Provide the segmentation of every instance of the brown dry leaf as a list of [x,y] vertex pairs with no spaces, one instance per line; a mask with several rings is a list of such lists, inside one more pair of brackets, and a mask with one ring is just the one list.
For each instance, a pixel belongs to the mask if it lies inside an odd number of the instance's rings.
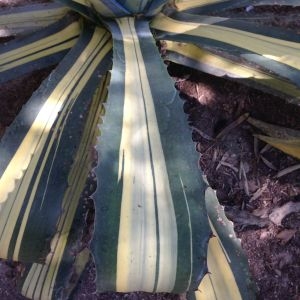
[[261,218],[254,215],[247,211],[238,209],[237,207],[231,207],[226,209],[226,216],[232,221],[243,227],[248,226],[257,226],[261,228],[266,227],[269,225],[270,221],[266,218]]
[[240,163],[240,165],[239,176],[243,184],[243,187],[245,192],[247,196],[250,196],[248,181],[246,173],[249,171],[249,165],[241,160]]
[[249,117],[247,120],[250,124],[258,128],[269,136],[260,135],[258,134],[254,136],[267,143],[293,157],[300,159],[300,131],[288,128],[281,126],[271,124]]
[[269,212],[269,208],[263,208],[259,209],[260,208],[253,210],[252,213],[254,215],[261,218],[265,218],[268,217]]
[[300,159],[300,138],[295,139],[291,139],[275,138],[267,136],[259,135],[254,135],[263,141],[284,152],[285,153],[298,159]]
[[291,166],[280,171],[274,176],[277,178],[279,178],[286,175],[299,169],[300,169],[300,164],[296,164],[298,165]]
[[282,231],[276,235],[276,239],[277,238],[281,240],[281,244],[284,245],[290,241],[294,236],[297,231],[296,229],[286,229]]
[[286,253],[282,253],[282,255],[279,255],[278,257],[279,261],[278,259],[278,265],[281,270],[284,267],[293,263],[293,255],[291,253],[285,252]]
[[267,144],[261,149],[260,154],[262,154],[266,152],[272,148],[271,145]]
[[217,140],[222,138],[226,135],[232,130],[242,123],[243,122],[249,117],[249,113],[245,113],[242,115],[233,122],[231,123],[222,130],[216,137]]
[[294,260],[294,258],[293,254],[292,254],[287,251],[283,251],[278,254],[273,254],[275,255],[271,257],[271,264],[273,269],[281,269],[284,267],[292,264]]
[[272,233],[269,231],[263,230],[260,235],[259,239],[262,240],[266,240],[272,238]]
[[267,183],[266,183],[254,193],[250,199],[249,202],[251,202],[259,198],[267,188],[268,184],[267,186]]
[[300,137],[300,131],[298,130],[293,129],[268,123],[249,117],[247,120],[247,122],[263,131],[266,134],[274,138],[283,139],[299,139]]
[[224,162],[220,161],[220,165],[222,165],[228,167],[234,171],[236,174],[238,171],[238,169],[231,164],[227,162]]
[[267,167],[276,171],[277,169],[272,163],[263,156],[261,155],[260,157],[263,162]]
[[253,180],[248,180],[248,183],[249,191],[252,195],[254,193],[258,190],[258,186],[256,182],[252,179]]
[[212,141],[215,139],[213,138],[204,132],[202,131],[198,128],[194,126],[192,126],[192,129],[196,131],[201,137],[210,141]]
[[290,201],[283,205],[283,206],[275,208],[269,216],[269,219],[275,224],[279,226],[280,226],[282,221],[285,217],[291,213],[300,211],[300,202],[294,202]]

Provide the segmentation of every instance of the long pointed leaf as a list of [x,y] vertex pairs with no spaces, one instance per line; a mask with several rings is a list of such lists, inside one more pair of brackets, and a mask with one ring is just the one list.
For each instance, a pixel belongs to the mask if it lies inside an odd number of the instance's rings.
[[164,0],[121,0],[118,2],[120,2],[133,14],[139,14],[146,13],[147,16],[155,14],[156,11],[161,9],[163,5],[168,1]]
[[[143,14],[147,16],[152,16],[159,12],[167,1],[168,0],[91,0],[87,1],[83,0],[73,0],[75,1],[67,0],[61,0],[59,1],[71,7],[77,11],[86,15],[92,15],[96,16],[98,14],[103,17],[108,18],[115,18],[128,16],[139,15]],[[97,19],[97,17],[94,18]]]
[[18,33],[27,33],[40,28],[45,27],[55,22],[63,17],[70,9],[57,3],[44,3],[40,4],[29,5],[18,7],[12,8],[2,9],[0,13],[0,37],[14,35]]
[[81,14],[87,19],[96,23],[98,23],[99,19],[98,18],[95,14],[95,12],[90,2],[85,0],[58,0],[56,1],[60,2],[71,9]]
[[280,74],[272,74],[270,73],[246,64],[242,62],[235,61],[231,59],[222,57],[212,52],[191,44],[179,43],[168,41],[163,41],[163,45],[166,53],[165,59],[180,64],[220,77],[228,77],[230,78],[260,89],[286,97],[289,102],[299,104],[300,98],[300,88],[284,79],[280,78]]
[[256,137],[265,142],[289,155],[290,155],[298,159],[300,159],[300,139],[289,139],[275,138],[267,136],[257,134]]
[[[264,31],[256,33],[249,32],[244,28],[239,29],[240,23],[237,28],[233,27],[228,27],[229,23],[223,26],[224,18],[200,16],[196,22],[179,21],[175,13],[176,19],[160,14],[151,22],[151,27],[156,30],[158,39],[176,40],[177,41],[200,44],[219,49],[219,51],[229,54],[234,54],[276,73],[289,80],[299,87],[300,79],[300,48],[299,37],[295,35],[295,40],[292,41],[266,35]],[[288,39],[291,39],[291,35],[288,35]],[[258,32],[260,27],[258,26]]]
[[61,61],[64,56],[75,44],[78,39],[81,30],[79,22],[67,16],[66,18],[44,29],[24,38],[17,39],[0,46],[0,83],[2,83],[31,71],[44,68],[48,66],[56,64]]
[[250,277],[249,269],[247,259],[241,247],[240,240],[238,240],[233,229],[233,223],[228,220],[224,213],[224,209],[219,203],[214,191],[210,188],[207,189],[205,199],[209,221],[214,235],[215,236],[210,239],[208,249],[208,268],[209,272],[200,284],[195,294],[197,300],[212,299],[237,299],[250,300],[255,299],[255,289]]
[[[22,287],[22,294],[31,299],[54,299],[65,298],[74,288],[74,275],[71,282],[68,282],[73,265],[79,262],[85,264],[89,255],[89,251],[85,250],[79,254],[79,258],[74,261],[75,254],[72,253],[72,247],[78,243],[81,227],[76,224],[72,225],[76,213],[82,223],[82,210],[76,212],[81,192],[83,191],[84,185],[93,161],[90,149],[95,143],[98,134],[97,126],[103,107],[102,103],[106,99],[107,93],[107,86],[109,79],[108,75],[101,79],[101,83],[93,98],[85,124],[80,144],[72,167],[69,176],[69,186],[65,194],[61,208],[63,212],[58,222],[56,234],[52,240],[51,245],[51,251],[47,257],[45,264],[33,264],[26,278]],[[76,271],[77,278],[83,270],[83,266],[79,265]],[[70,234],[71,226],[74,226],[72,234]]]
[[209,232],[203,200],[204,194],[204,184],[196,167],[197,163],[196,153],[191,143],[190,134],[180,101],[176,95],[173,82],[169,78],[164,65],[161,60],[146,21],[137,21],[133,18],[124,18],[110,24],[114,40],[114,60],[111,86],[97,149],[100,156],[100,162],[96,172],[99,182],[95,195],[96,209],[96,225],[93,243],[93,253],[97,268],[97,285],[99,291],[115,290],[120,291],[132,291],[141,290],[151,292],[181,292],[191,289],[195,289],[206,271],[205,264],[206,245]]
[[107,70],[110,64],[111,39],[109,33],[103,28],[90,26],[86,26],[81,38],[78,43],[70,52],[59,66],[42,85],[25,106],[13,124],[7,131],[2,140],[0,146],[0,257],[30,262],[43,260],[50,248],[50,240],[55,232],[56,221],[60,214],[62,202],[68,190],[68,182],[70,173],[81,139],[85,116],[99,75]]
[[300,131],[298,130],[293,129],[268,123],[266,122],[249,117],[247,120],[250,124],[258,128],[268,135],[275,138],[290,139],[300,139]]
[[270,124],[253,118],[249,118],[248,122],[262,131],[269,136],[265,136],[260,134],[256,134],[255,136],[267,143],[291,156],[296,157],[294,158],[300,159],[300,131],[288,128],[281,126]]
[[106,17],[120,17],[131,14],[131,11],[127,9],[125,5],[116,0],[100,0],[102,1],[96,0],[90,0],[91,3],[98,13]]
[[280,5],[295,6],[299,6],[299,0],[238,0],[240,1],[232,0],[175,0],[175,6],[178,11],[184,11],[196,14],[217,13],[221,11],[235,8],[239,8],[252,5],[252,6],[269,5]]
[[101,0],[103,1],[95,0],[91,0],[87,1],[83,0],[59,0],[59,1],[87,17],[95,22],[99,22],[99,18],[97,15],[106,17],[110,18],[119,17],[132,14],[129,11],[116,0],[110,1],[112,0]]

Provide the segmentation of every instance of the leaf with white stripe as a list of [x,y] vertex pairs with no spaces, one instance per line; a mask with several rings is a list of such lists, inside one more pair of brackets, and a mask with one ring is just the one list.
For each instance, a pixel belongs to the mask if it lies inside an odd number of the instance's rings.
[[124,292],[140,290],[151,292],[181,292],[196,288],[201,278],[206,273],[205,254],[209,231],[204,204],[204,184],[197,168],[197,155],[191,141],[191,134],[173,83],[169,77],[164,65],[160,58],[147,21],[139,21],[132,18],[123,18],[109,24],[114,39],[114,57],[111,83],[105,116],[101,125],[101,134],[97,147],[99,154],[99,166],[95,169],[99,182],[95,195],[96,209],[96,224],[92,251],[96,262],[97,272],[97,285],[99,291],[114,290]]

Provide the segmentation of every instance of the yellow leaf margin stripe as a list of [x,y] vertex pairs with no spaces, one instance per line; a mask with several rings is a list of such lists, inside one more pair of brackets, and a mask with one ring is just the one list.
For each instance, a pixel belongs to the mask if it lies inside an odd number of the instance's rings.
[[249,118],[248,122],[252,125],[260,129],[266,135],[256,134],[254,135],[261,140],[282,151],[289,155],[294,157],[300,159],[300,131],[293,129],[289,128],[264,122],[253,118]]
[[59,0],[63,3],[72,7],[79,12],[87,16],[88,18],[91,15],[87,14],[88,10],[91,14],[98,14],[106,18],[111,18],[120,17],[131,14],[129,10],[128,12],[125,7],[121,4],[118,3],[118,1],[98,0],[75,0],[71,1],[65,0]]
[[0,53],[0,72],[4,72],[11,69],[30,62],[52,54],[57,53],[70,48],[75,45],[81,30],[79,22],[73,22],[65,28],[54,34],[24,45],[6,52]]
[[[156,291],[172,291],[176,279],[177,245],[177,226],[168,176],[158,128],[153,100],[135,27],[133,18],[126,18],[118,21],[123,38],[126,64],[125,79],[124,113],[122,137],[119,153],[122,168],[119,172],[119,179],[122,173],[123,186],[118,249],[117,270],[117,291],[134,291],[137,287],[145,291],[154,291],[156,282],[156,259],[165,262],[159,265]],[[137,167],[143,161],[142,167]]]
[[[60,131],[65,125],[66,119],[75,102],[77,97],[97,67],[110,51],[112,46],[110,35],[104,28],[97,27],[93,36],[88,44],[63,78],[56,86],[39,112],[22,142],[10,161],[0,179],[0,256],[3,258],[13,258],[15,260],[22,260],[22,252],[21,254],[22,243],[29,242],[25,239],[30,239],[30,233],[26,234],[27,238],[23,239],[26,230],[30,221],[30,214],[34,203],[38,200],[41,211],[47,198],[50,197],[51,191],[47,191],[48,180],[51,175],[51,168],[45,187],[45,191],[42,198],[36,196],[41,182],[41,178],[47,176],[43,172],[46,164],[49,164],[48,157],[53,163],[56,157],[49,156],[51,149],[55,149],[54,154],[61,141],[62,132]],[[13,238],[15,241],[15,245],[10,244]],[[19,216],[22,210],[24,216]],[[12,257],[8,253],[12,251]]]
[[59,220],[57,227],[57,232],[51,243],[51,251],[43,265],[34,263],[31,268],[22,287],[22,295],[31,299],[57,299],[58,295],[54,295],[54,290],[66,289],[66,286],[61,286],[62,283],[56,281],[59,270],[63,268],[62,263],[63,256],[68,245],[68,237],[79,201],[80,195],[82,191],[91,166],[92,160],[90,148],[94,145],[98,134],[96,126],[99,122],[100,115],[103,108],[102,104],[105,100],[107,96],[107,87],[109,80],[109,73],[101,79],[101,83],[97,91],[94,96],[84,130],[80,146],[76,155],[75,162],[70,172],[69,179],[69,186],[64,197],[62,207],[63,212]]
[[190,139],[191,133],[188,128],[185,116],[174,86],[160,57],[147,21],[130,18],[123,18],[109,24],[114,42],[114,57],[111,86],[106,107],[106,112],[101,129],[102,133],[97,146],[100,160],[96,172],[99,183],[95,196],[96,208],[96,226],[92,247],[97,269],[97,286],[99,291],[111,290],[125,292],[140,290],[151,292],[170,292],[177,293],[196,288],[205,269],[206,243],[210,231],[201,201],[204,196],[203,183],[196,165],[196,153]]
[[211,299],[212,300],[216,299],[250,300],[255,299],[255,290],[250,278],[248,262],[242,249],[240,241],[236,236],[233,227],[233,223],[228,220],[224,212],[224,207],[219,204],[215,191],[207,187],[205,199],[209,223],[212,230],[213,236],[209,241],[208,250],[208,272],[200,283],[195,295],[197,300]]
[[208,267],[208,272],[202,280],[195,294],[197,300],[218,299],[243,300],[242,298],[229,263],[228,262],[228,257],[224,251],[217,237],[213,237],[209,240],[208,249],[208,255],[207,259]]
[[287,154],[292,156],[298,159],[300,159],[300,139],[291,139],[277,138],[261,135],[256,134],[255,136],[261,140],[282,151]]
[[[232,78],[243,79],[250,79],[262,85],[278,91],[296,99],[300,99],[300,89],[291,83],[285,80],[263,71],[250,66],[242,65],[229,59],[219,56],[200,47],[192,44],[181,43],[170,41],[163,41],[164,44],[167,50],[171,52],[167,57],[167,59],[180,64],[186,65],[190,67],[199,69],[204,72],[219,76],[228,76]],[[172,55],[173,52],[179,55],[179,56]],[[216,71],[212,71],[213,68]]]
[[193,37],[197,37],[206,38],[229,44],[241,48],[248,50],[292,67],[295,68],[300,69],[300,43],[282,40],[262,35],[231,28],[211,24],[201,23],[184,22],[170,18],[161,13],[151,22],[151,27],[157,30],[164,31],[170,34],[175,34],[189,36],[193,39]]
[[175,0],[174,3],[175,6],[177,11],[182,11],[194,8],[212,4],[216,3],[225,2],[227,2],[223,0]]

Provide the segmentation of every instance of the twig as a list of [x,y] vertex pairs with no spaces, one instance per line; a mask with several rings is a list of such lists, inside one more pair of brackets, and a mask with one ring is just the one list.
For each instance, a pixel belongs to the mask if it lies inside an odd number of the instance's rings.
[[239,170],[231,164],[229,163],[220,161],[220,164],[227,167],[231,168],[233,171],[237,173]]
[[235,223],[237,223],[244,228],[244,227],[249,226],[257,226],[261,228],[266,227],[270,224],[270,221],[266,218],[260,218],[244,210],[240,210],[235,207],[226,210],[226,215],[229,219]]
[[197,134],[198,132],[200,136],[210,141],[214,141],[215,139],[212,137],[208,135],[196,127],[195,126],[191,126],[191,128],[197,132]]
[[279,178],[286,175],[299,169],[300,169],[300,164],[298,164],[293,166],[292,166],[284,169],[278,172],[275,176],[275,178]]
[[[233,128],[229,128],[228,131],[227,130],[227,128],[231,126],[231,124],[225,128],[221,133],[220,132],[216,138],[209,137],[212,139],[212,144],[207,147],[203,152],[203,154],[207,152],[212,148],[218,145],[221,141],[222,136],[223,136],[222,132],[224,132],[224,135],[225,134],[229,133],[229,129],[230,130]],[[244,117],[245,119],[249,116],[249,113],[245,113],[247,114],[242,115],[240,118]],[[225,130],[228,132],[225,132],[223,131]],[[240,123],[243,121],[238,122]],[[248,116],[244,116],[247,115],[248,115]],[[238,125],[237,123],[236,126]]]
[[200,92],[198,84],[196,82],[196,91],[198,98],[199,103],[201,99],[202,99],[203,95],[204,94],[200,95]]
[[230,124],[223,129],[216,137],[216,139],[220,139],[226,135],[233,129],[239,125],[243,122],[249,117],[249,113],[246,113],[240,116],[240,117]]
[[226,152],[225,152],[219,162],[216,168],[217,171],[220,167],[223,161],[224,163],[228,157],[228,153]]
[[241,159],[240,161],[239,174],[238,175],[240,181],[242,178],[242,171],[243,163]]
[[215,148],[214,151],[212,161],[212,165],[214,165],[214,163],[215,163],[217,159],[218,153],[219,148]]
[[242,175],[240,177],[242,178],[243,176],[244,189],[247,196],[250,196],[249,189],[248,181],[247,178],[246,173],[243,162],[241,160],[240,167],[240,173],[238,173]]
[[266,189],[267,188],[267,184],[265,184],[255,192],[252,196],[249,201],[250,202],[254,201],[260,197]]
[[261,149],[260,154],[262,154],[272,148],[273,147],[269,144],[267,144]]
[[254,137],[254,153],[258,163],[259,160],[258,145],[258,139],[255,135]]
[[267,160],[264,156],[260,155],[260,157],[265,165],[269,167],[269,168],[274,170],[277,171],[277,169],[271,162]]

